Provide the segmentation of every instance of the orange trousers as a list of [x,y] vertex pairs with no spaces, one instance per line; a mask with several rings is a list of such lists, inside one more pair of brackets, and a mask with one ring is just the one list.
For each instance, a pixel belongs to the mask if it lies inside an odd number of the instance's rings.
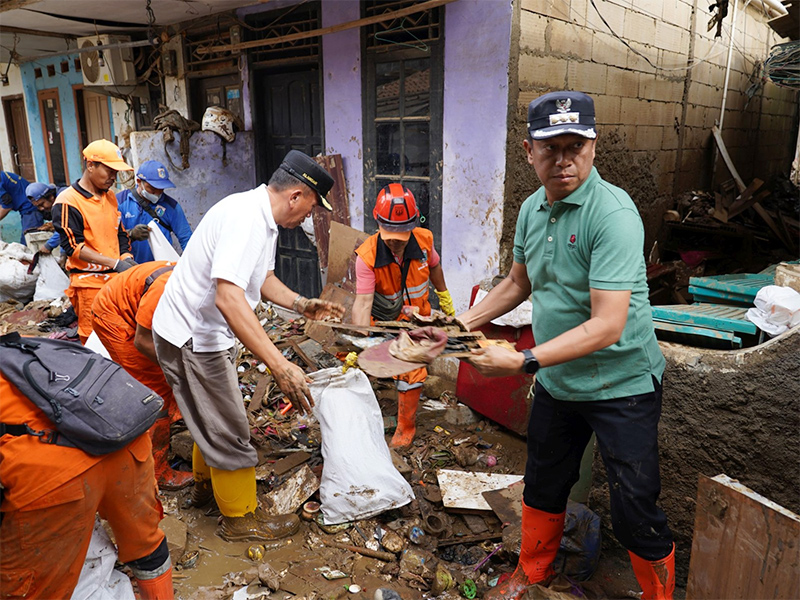
[[0,599],[69,599],[77,583],[93,531],[96,513],[109,522],[119,549],[119,561],[128,562],[146,557],[155,551],[165,536],[158,526],[163,516],[163,510],[157,494],[149,439],[144,435],[127,447],[105,456],[102,460],[53,491],[21,509],[4,513],[0,533]]
[[117,315],[106,313],[93,315],[93,326],[94,330],[113,360],[122,366],[127,372],[141,383],[157,393],[164,401],[164,410],[168,411],[171,422],[178,420],[181,416],[171,388],[167,382],[160,366],[150,360],[135,348],[134,343],[135,331],[131,331],[130,326]]
[[75,311],[78,321],[78,335],[82,344],[85,344],[92,331],[92,307],[94,299],[101,289],[100,287],[75,287],[71,286],[66,290],[66,295],[71,302]]

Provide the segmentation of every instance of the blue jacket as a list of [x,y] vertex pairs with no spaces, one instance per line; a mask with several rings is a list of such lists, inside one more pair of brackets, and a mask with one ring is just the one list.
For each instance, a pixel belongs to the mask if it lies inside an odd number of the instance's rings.
[[19,211],[21,219],[21,227],[22,233],[20,243],[25,244],[24,235],[25,231],[39,227],[44,223],[44,219],[40,212],[28,199],[26,193],[26,189],[29,183],[26,179],[12,172],[0,171],[0,205],[4,208]]
[[[158,202],[153,204],[143,199],[158,217],[157,221],[162,232],[168,240],[171,240],[170,233],[174,233],[182,249],[186,247],[192,233],[190,226],[181,207],[176,200],[163,193]],[[154,218],[142,208],[131,190],[126,189],[116,195],[120,212],[122,216],[122,223],[126,231],[130,231],[134,227],[139,224],[147,225]],[[141,263],[155,260],[152,253],[148,240],[130,242],[135,262]]]

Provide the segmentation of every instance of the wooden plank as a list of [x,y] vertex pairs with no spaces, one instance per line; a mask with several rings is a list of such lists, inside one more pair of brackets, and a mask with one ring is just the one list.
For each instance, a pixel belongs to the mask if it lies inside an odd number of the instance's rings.
[[723,141],[719,128],[715,125],[712,129],[712,132],[717,145],[717,147],[726,165],[738,187],[740,193],[745,191],[746,187],[738,172],[735,167]]
[[502,523],[520,523],[522,516],[522,504],[524,488],[524,482],[521,481],[503,489],[488,491],[482,493],[483,497]]
[[727,218],[730,219],[736,216],[769,194],[769,190],[764,190],[757,194],[764,182],[756,178],[751,183],[740,195],[732,205],[727,210]]
[[785,238],[782,232],[775,223],[774,221],[762,206],[757,202],[753,204],[753,208],[756,212],[770,228],[776,236],[788,250],[793,251],[793,247],[791,241]]
[[334,184],[327,198],[332,208],[332,212],[317,206],[312,213],[312,217],[314,225],[314,230],[321,269],[326,269],[328,265],[328,259],[330,232],[330,222],[337,222],[349,226],[350,222],[348,196],[341,155],[336,154],[314,157],[314,160],[330,173],[334,180]]
[[348,291],[355,292],[355,262],[356,258],[355,251],[370,235],[335,221],[330,223],[330,240],[328,262],[328,283],[335,284]]
[[523,479],[523,475],[517,475],[471,472],[455,470],[439,469],[437,475],[439,485],[442,495],[445,508],[455,508],[481,510],[492,510],[482,495],[483,492],[505,488]]
[[[347,321],[352,321],[352,308],[355,298],[355,294],[345,290],[331,283],[327,283],[320,296],[321,299],[339,303],[345,307],[345,314],[342,320]],[[327,326],[322,322],[309,321],[306,326],[305,333],[308,337],[315,340],[321,344],[323,348],[327,350],[335,341],[338,335],[335,329]]]
[[800,517],[724,475],[711,478],[701,475],[698,488],[694,534],[686,595],[687,600],[696,600],[725,598],[729,600],[791,598],[800,598]]

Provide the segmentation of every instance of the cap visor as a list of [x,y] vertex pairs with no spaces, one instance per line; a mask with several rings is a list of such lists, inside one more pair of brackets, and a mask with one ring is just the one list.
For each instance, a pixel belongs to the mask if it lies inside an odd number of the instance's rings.
[[123,161],[111,161],[97,160],[96,162],[100,162],[113,169],[117,171],[133,171],[133,168]]
[[594,127],[586,125],[573,124],[568,126],[564,125],[560,125],[541,129],[531,132],[531,137],[535,140],[547,139],[556,136],[570,134],[576,134],[591,139],[595,139],[597,135]]
[[318,194],[318,204],[324,208],[329,211],[332,211],[332,207],[331,205],[326,198]]
[[379,226],[380,235],[382,239],[387,240],[396,240],[407,241],[411,236],[411,230],[405,231],[390,231],[381,226]]
[[163,180],[154,182],[147,181],[154,188],[163,190],[164,189],[173,188],[177,187],[169,180]]

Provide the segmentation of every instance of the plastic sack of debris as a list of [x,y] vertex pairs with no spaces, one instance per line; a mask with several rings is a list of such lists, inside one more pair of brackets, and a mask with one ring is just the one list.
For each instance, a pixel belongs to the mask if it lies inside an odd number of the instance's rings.
[[124,574],[114,568],[118,556],[116,548],[100,521],[96,517],[93,533],[83,566],[76,586],[70,600],[134,600],[134,594],[130,579]]
[[350,369],[344,374],[341,368],[336,367],[318,371],[310,375],[312,381],[310,389],[315,402],[314,413],[320,424],[324,465],[320,486],[321,510],[325,524],[336,524],[369,518],[390,509],[405,505],[414,499],[412,488],[393,465],[388,447],[385,440],[382,414],[368,378],[360,369]]
[[164,235],[160,228],[153,219],[147,224],[151,234],[148,237],[148,241],[155,260],[160,261],[171,261],[175,262],[179,260],[179,255],[169,241]]
[[600,560],[601,542],[600,517],[583,504],[569,501],[567,507],[564,530],[559,549],[553,567],[557,573],[562,573],[578,581],[587,581],[594,573]]
[[747,310],[746,317],[763,331],[772,336],[781,334],[800,323],[800,293],[791,288],[772,285],[763,287],[758,292],[754,301],[755,307]]
[[37,273],[28,274],[28,267],[33,258],[33,254],[27,247],[17,243],[12,243],[0,245],[0,303],[10,299],[26,303],[31,300],[36,289]]
[[60,298],[65,295],[65,291],[69,286],[70,283],[69,278],[59,265],[57,259],[51,254],[40,254],[37,268],[39,273],[35,288],[34,301],[43,300],[49,300]]

